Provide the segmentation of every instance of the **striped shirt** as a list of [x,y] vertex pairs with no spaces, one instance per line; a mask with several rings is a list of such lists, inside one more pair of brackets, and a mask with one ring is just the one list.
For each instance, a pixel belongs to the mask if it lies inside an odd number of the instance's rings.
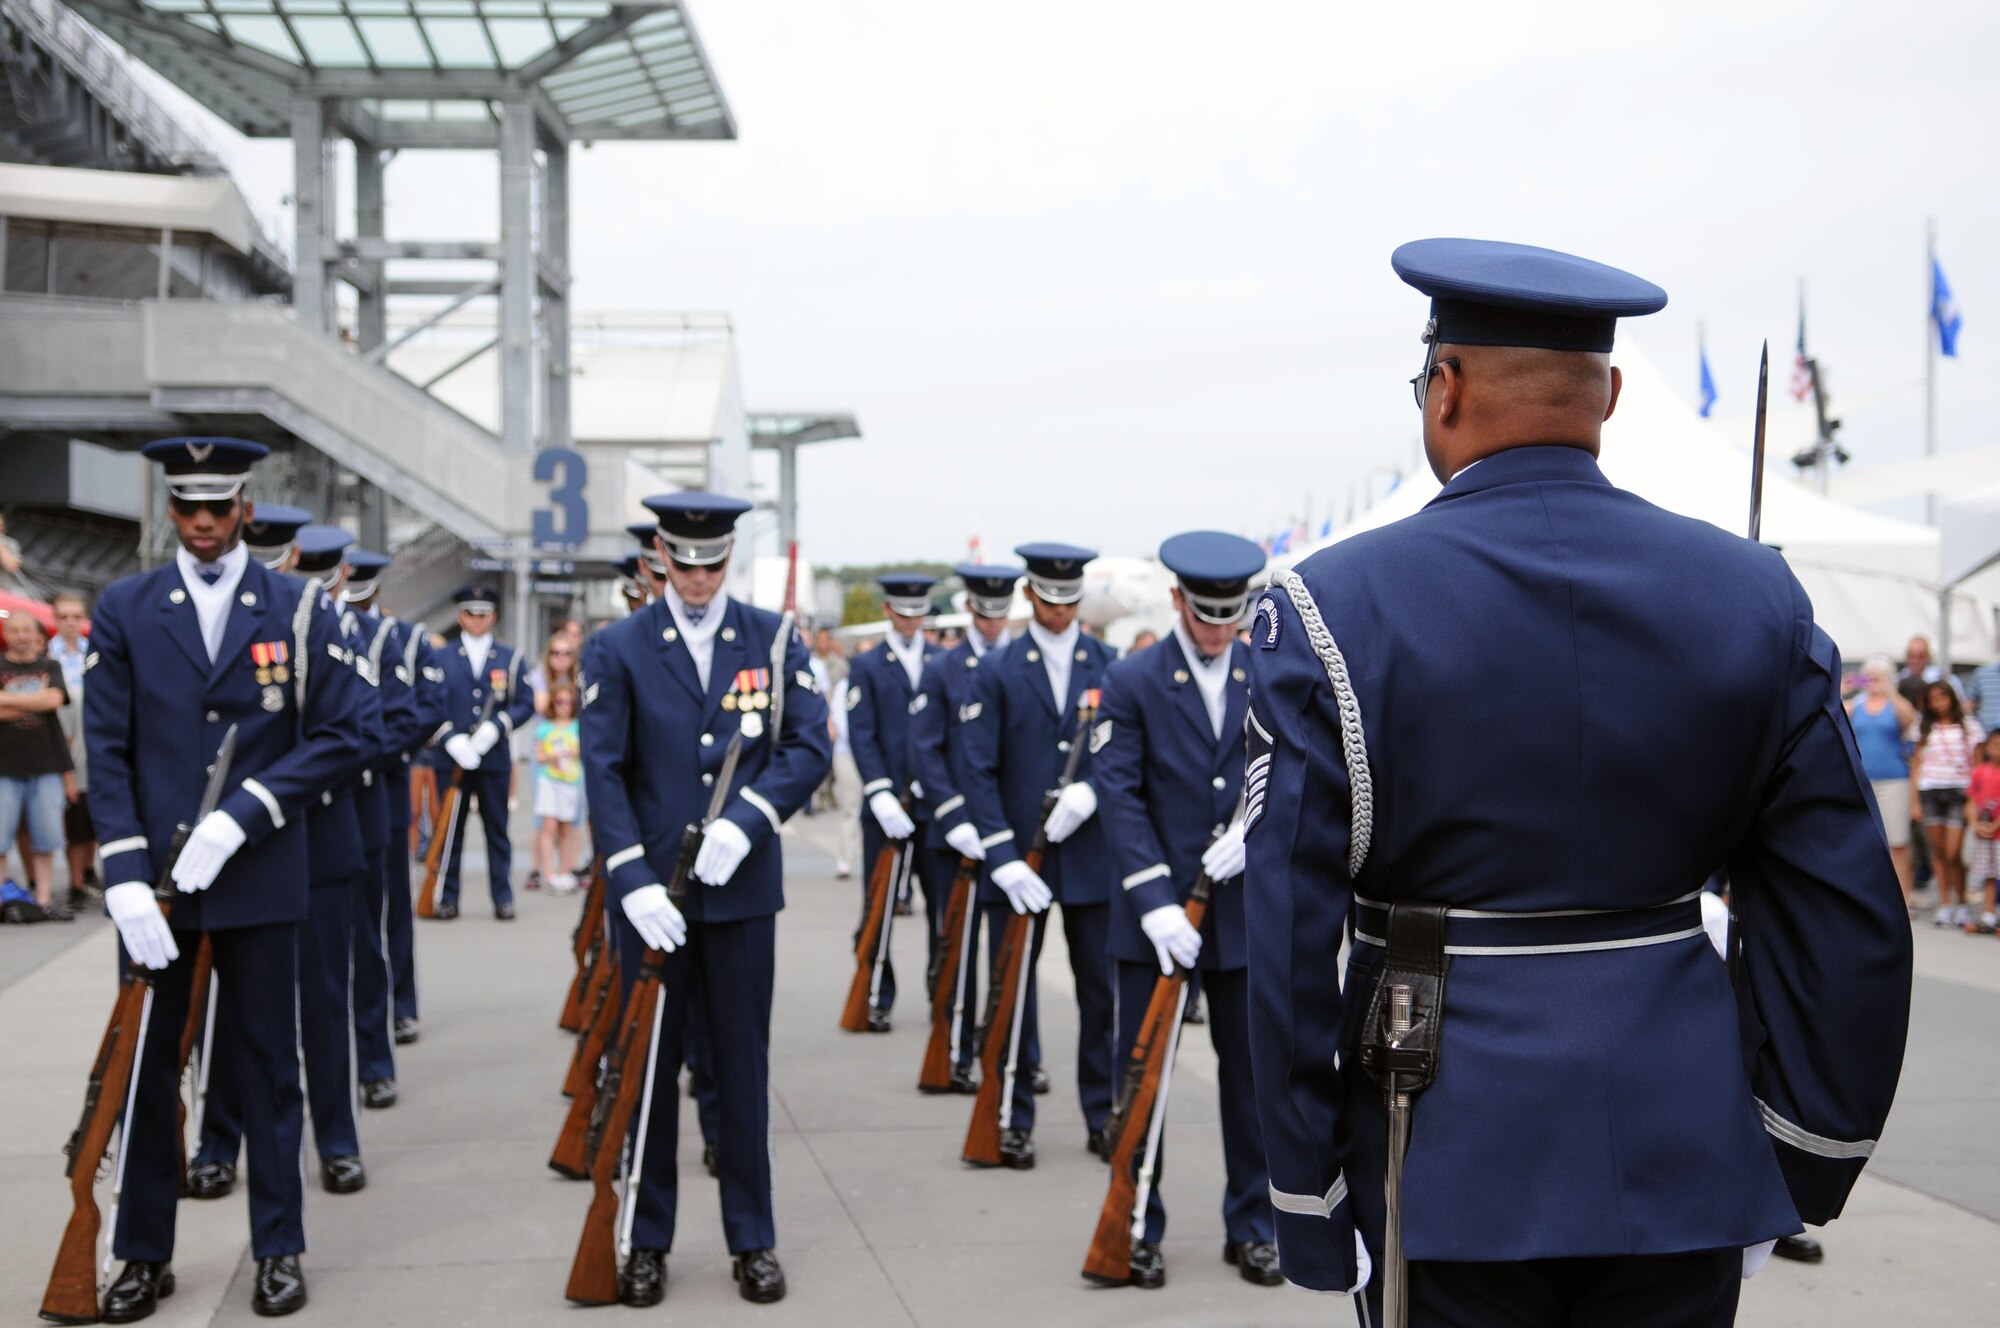
[[1976,721],[1968,719],[1964,725],[1941,723],[1934,726],[1927,738],[1923,739],[1917,753],[1918,788],[1922,790],[1964,788],[1969,785],[1976,749],[1985,736]]

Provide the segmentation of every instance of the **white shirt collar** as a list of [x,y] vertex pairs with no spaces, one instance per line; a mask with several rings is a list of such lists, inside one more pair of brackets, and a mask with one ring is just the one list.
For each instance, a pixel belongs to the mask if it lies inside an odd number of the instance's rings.
[[492,631],[477,635],[462,632],[461,642],[475,675],[484,671],[494,645],[494,637]]
[[982,658],[991,651],[999,649],[1009,644],[1012,639],[1011,628],[1004,628],[996,640],[989,644],[986,639],[975,626],[968,626],[968,634],[966,639],[970,642],[974,658]]
[[1028,627],[1031,639],[1039,646],[1043,664],[1058,711],[1066,709],[1074,653],[1080,636],[1080,625],[1074,620],[1066,631],[1059,635],[1050,633],[1037,622],[1031,620]]
[[1184,656],[1188,668],[1201,694],[1214,736],[1220,737],[1225,711],[1224,692],[1230,676],[1230,653],[1228,648],[1211,660],[1204,663],[1197,648],[1179,620],[1173,624],[1172,632]]
[[213,563],[223,570],[212,585],[201,577],[198,570],[200,563],[184,548],[177,550],[176,564],[190,600],[196,610],[198,622],[210,662],[214,662],[219,652],[227,624],[229,608],[248,562],[248,549],[240,542]]
[[706,607],[699,624],[689,624],[684,602],[669,582],[665,588],[663,597],[682,640],[695,664],[700,685],[706,691],[709,685],[715,639],[726,621],[729,604],[728,592],[720,589]]
[[917,688],[921,675],[925,642],[921,632],[910,638],[903,638],[891,628],[885,635],[885,644],[901,665],[913,689]]

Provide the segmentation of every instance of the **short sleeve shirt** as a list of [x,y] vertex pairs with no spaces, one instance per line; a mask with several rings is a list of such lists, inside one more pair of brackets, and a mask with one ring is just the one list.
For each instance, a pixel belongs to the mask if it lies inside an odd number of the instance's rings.
[[[72,771],[72,760],[55,710],[0,718],[0,777],[23,779]],[[49,688],[59,692],[68,705],[68,693],[61,664],[45,656],[25,664],[0,658],[0,690],[12,695],[29,695]]]

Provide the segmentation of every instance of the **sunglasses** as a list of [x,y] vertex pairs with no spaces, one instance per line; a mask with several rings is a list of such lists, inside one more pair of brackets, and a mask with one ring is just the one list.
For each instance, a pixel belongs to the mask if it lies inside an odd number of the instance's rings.
[[234,513],[237,503],[237,498],[194,499],[175,496],[169,498],[169,506],[175,514],[189,519],[201,510],[218,519],[225,519]]

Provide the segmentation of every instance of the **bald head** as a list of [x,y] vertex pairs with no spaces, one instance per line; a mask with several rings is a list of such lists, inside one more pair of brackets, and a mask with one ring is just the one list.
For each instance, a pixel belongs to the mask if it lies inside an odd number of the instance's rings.
[[1443,482],[1476,460],[1513,446],[1546,444],[1575,446],[1597,455],[1603,422],[1612,414],[1623,380],[1606,353],[1549,350],[1534,348],[1443,344],[1438,347],[1439,365],[1425,403],[1423,433],[1426,452],[1433,470]]

